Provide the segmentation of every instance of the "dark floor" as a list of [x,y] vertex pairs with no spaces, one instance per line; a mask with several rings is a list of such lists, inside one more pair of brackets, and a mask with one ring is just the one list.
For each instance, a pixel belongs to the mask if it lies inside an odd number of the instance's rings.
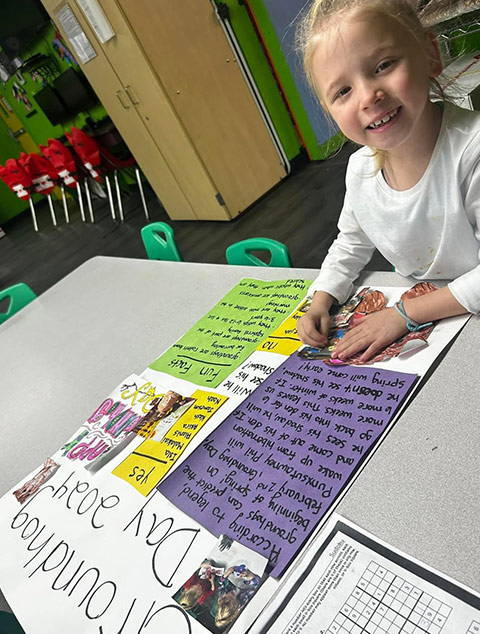
[[[243,214],[230,222],[210,221],[171,221],[151,190],[146,190],[150,221],[166,221],[173,227],[178,248],[185,261],[226,263],[225,250],[232,243],[249,237],[258,236],[277,239],[288,246],[294,266],[318,269],[336,232],[336,225],[344,194],[344,176],[348,157],[354,148],[348,143],[338,154],[326,160],[307,164],[292,174]],[[0,239],[0,289],[23,280],[39,295],[91,257],[98,255],[147,258],[139,232],[146,222],[137,188],[133,192],[129,197],[124,197],[125,223],[114,222],[110,217],[107,204],[101,199],[94,199],[95,223],[83,223],[78,210],[72,208],[70,225],[65,223],[61,203],[55,203],[59,225],[56,229],[52,224],[48,207],[45,201],[36,205],[40,232],[34,231],[29,211],[3,225],[6,236]],[[377,252],[368,266],[369,270],[391,270],[388,264]]]

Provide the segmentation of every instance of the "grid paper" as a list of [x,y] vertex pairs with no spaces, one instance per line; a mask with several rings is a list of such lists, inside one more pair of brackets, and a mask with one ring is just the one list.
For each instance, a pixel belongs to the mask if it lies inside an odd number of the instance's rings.
[[[326,634],[440,634],[451,611],[451,607],[426,593],[417,587],[372,561],[368,566],[347,600],[330,625]],[[480,634],[480,626],[474,621],[466,634]]]

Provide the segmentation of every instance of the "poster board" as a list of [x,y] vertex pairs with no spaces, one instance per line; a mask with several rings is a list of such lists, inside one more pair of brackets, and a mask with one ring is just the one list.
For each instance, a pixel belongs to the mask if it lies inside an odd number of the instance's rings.
[[[154,492],[145,500],[133,488],[115,478],[107,471],[91,474],[73,464],[69,472],[63,466],[45,485],[44,492],[31,500],[29,505],[19,509],[11,492],[0,501],[2,542],[10,550],[0,565],[0,580],[13,609],[33,632],[37,632],[47,608],[51,622],[66,623],[79,631],[85,631],[85,622],[92,624],[96,632],[100,622],[106,628],[136,627],[161,622],[164,626],[180,628],[191,624],[177,607],[170,607],[171,594],[165,595],[158,590],[158,583],[163,589],[176,582],[181,583],[198,564],[199,557],[212,548],[217,539],[199,524],[171,505],[158,493]],[[280,358],[265,364],[265,352],[256,352],[243,363],[251,373],[247,379],[252,388],[262,384],[262,377],[270,374],[282,361],[281,355],[269,355]],[[88,570],[91,580],[80,596],[81,584],[75,585],[76,579],[62,592],[52,589],[52,583],[68,563],[78,566],[85,561],[77,576]],[[157,552],[156,563],[163,549],[172,546],[176,538],[198,535],[180,563],[166,558],[167,566],[163,571],[153,561],[152,552]],[[233,385],[245,383],[239,366],[235,371]],[[243,400],[242,395],[224,388],[230,400]],[[35,603],[25,604],[26,586],[35,598]],[[139,569],[139,577],[126,578],[125,570]],[[110,466],[113,470],[125,456],[120,453]],[[445,344],[449,340],[444,331],[440,338]],[[133,560],[123,557],[126,553],[135,555]],[[58,610],[57,600],[67,602]],[[177,383],[173,382],[165,388],[175,389]],[[79,620],[72,621],[72,608]],[[262,362],[257,362],[257,355],[262,355]],[[48,539],[53,532],[58,539]],[[88,531],[92,531],[94,538],[88,537]],[[192,631],[200,631],[194,623]],[[228,376],[218,389],[229,380]],[[198,444],[203,440],[199,433]],[[110,611],[110,605],[118,607]],[[154,591],[155,597],[147,593]]]

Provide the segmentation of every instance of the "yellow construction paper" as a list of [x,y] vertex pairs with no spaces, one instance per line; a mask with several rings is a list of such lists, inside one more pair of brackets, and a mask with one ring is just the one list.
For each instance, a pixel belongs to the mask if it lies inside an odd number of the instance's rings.
[[203,426],[228,398],[219,394],[197,390],[191,395],[195,400],[193,404],[173,425],[162,438],[154,439],[147,439],[113,470],[113,474],[127,482],[143,495],[147,496],[158,484],[162,480],[193,438]]
[[305,302],[297,309],[276,329],[261,343],[257,346],[256,350],[276,353],[288,356],[297,350],[303,345],[298,336],[297,331],[297,322],[307,309],[307,302]]

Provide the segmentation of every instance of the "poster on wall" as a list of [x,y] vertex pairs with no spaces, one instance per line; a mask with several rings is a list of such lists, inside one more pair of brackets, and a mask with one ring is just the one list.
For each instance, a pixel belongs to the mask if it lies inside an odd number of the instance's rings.
[[86,34],[83,30],[78,20],[69,5],[65,4],[55,12],[55,16],[58,22],[64,31],[77,57],[83,65],[97,56],[97,54]]
[[77,0],[78,3],[99,40],[103,43],[105,43],[114,37],[115,33],[102,8],[97,0]]

